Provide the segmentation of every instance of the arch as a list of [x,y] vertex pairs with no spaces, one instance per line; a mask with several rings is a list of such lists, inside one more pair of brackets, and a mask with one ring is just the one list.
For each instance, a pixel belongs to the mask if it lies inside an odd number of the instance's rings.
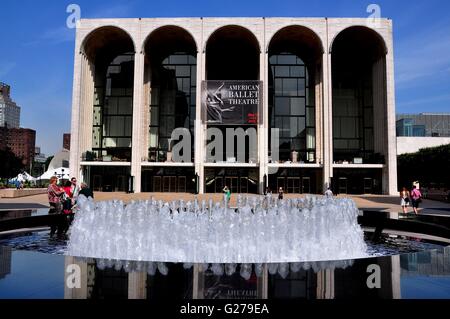
[[219,33],[226,29],[233,28],[236,30],[242,31],[242,33],[247,33],[252,39],[255,43],[260,53],[261,51],[261,46],[258,39],[254,33],[252,31],[245,27],[240,25],[235,24],[231,24],[229,25],[225,25],[217,28],[209,35],[208,39],[204,42],[203,52],[207,53],[206,52],[207,49],[211,39],[213,39]]
[[[383,162],[387,143],[386,135],[387,129],[385,119],[387,111],[386,62],[387,47],[385,41],[377,31],[365,26],[352,26],[342,30],[334,37],[330,47],[331,58],[333,125],[333,159],[337,162],[352,161],[356,158],[362,158],[365,164],[379,164]],[[380,175],[370,177],[378,181],[376,185],[381,185]],[[351,192],[364,192],[355,189]],[[346,175],[341,172],[341,176]]]
[[149,44],[151,40],[151,38],[158,34],[158,33],[166,31],[169,36],[173,38],[173,34],[176,32],[180,32],[181,34],[185,33],[185,40],[189,40],[187,39],[190,38],[189,41],[193,42],[195,46],[195,52],[198,52],[198,44],[195,38],[190,31],[180,26],[176,25],[163,25],[153,30],[149,33],[145,39],[142,44],[141,51],[145,52],[147,44]]
[[290,33],[290,35],[296,31],[300,33],[300,37],[295,39],[297,43],[298,42],[305,42],[303,43],[309,42],[307,40],[311,41],[315,41],[319,48],[318,52],[322,54],[324,53],[324,49],[323,44],[321,39],[316,32],[311,29],[307,27],[302,25],[295,24],[293,25],[288,25],[283,27],[279,29],[272,35],[270,39],[267,43],[266,52],[268,52],[272,44],[276,41],[278,37],[284,36],[284,33]]
[[337,39],[338,41],[340,37],[341,37],[345,36],[350,33],[355,33],[358,31],[362,32],[367,32],[377,40],[381,45],[384,52],[382,53],[387,54],[388,52],[388,48],[384,39],[382,35],[377,31],[373,29],[363,25],[354,25],[349,27],[345,28],[336,34],[331,41],[329,47],[329,53],[331,54],[335,45]]
[[111,48],[125,52],[136,52],[136,47],[133,38],[129,32],[119,27],[112,25],[105,25],[97,28],[89,32],[84,38],[81,45],[80,50],[82,52],[92,61],[94,61],[99,50],[103,50],[107,52]]
[[226,25],[217,29],[211,34],[206,42],[205,53],[206,79],[211,80],[255,80],[259,79],[260,69],[260,60],[261,48],[259,42],[254,34],[246,28],[238,25]]

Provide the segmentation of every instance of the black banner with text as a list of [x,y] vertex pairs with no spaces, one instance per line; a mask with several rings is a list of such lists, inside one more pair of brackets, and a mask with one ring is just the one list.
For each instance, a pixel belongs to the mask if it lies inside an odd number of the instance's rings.
[[258,114],[262,100],[261,98],[262,82],[253,80],[239,81],[228,80],[226,81],[203,81],[202,86],[202,120],[208,124],[237,125],[255,125],[259,123],[259,118]]

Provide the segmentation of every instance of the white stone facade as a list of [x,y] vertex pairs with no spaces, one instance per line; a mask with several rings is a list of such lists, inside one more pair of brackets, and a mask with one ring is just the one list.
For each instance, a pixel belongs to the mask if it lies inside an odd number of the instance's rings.
[[440,146],[450,144],[450,137],[397,137],[397,151],[398,155],[418,152],[420,149]]
[[[380,19],[377,24],[371,26],[366,18],[143,18],[135,19],[82,19],[77,28],[75,50],[71,130],[71,147],[70,170],[82,179],[82,166],[101,164],[82,162],[81,155],[92,148],[92,107],[93,101],[92,64],[84,52],[84,44],[88,36],[98,28],[109,26],[118,28],[126,32],[133,41],[135,49],[134,70],[132,147],[131,163],[108,163],[104,165],[130,165],[131,175],[135,177],[134,191],[141,192],[141,171],[144,166],[152,165],[182,167],[193,167],[200,178],[199,192],[204,192],[203,171],[205,167],[205,126],[201,121],[201,82],[206,79],[206,45],[209,38],[216,30],[229,25],[240,26],[250,31],[258,41],[260,48],[259,70],[260,78],[264,85],[263,96],[268,97],[268,47],[273,36],[279,31],[288,26],[302,26],[313,32],[321,42],[323,51],[318,85],[316,91],[316,158],[314,164],[296,164],[296,167],[322,169],[323,184],[329,183],[335,169],[382,169],[382,194],[397,194],[396,141],[395,114],[394,60],[392,29],[392,20]],[[146,40],[153,31],[167,25],[181,27],[191,35],[197,45],[197,79],[195,141],[195,163],[144,163],[143,158],[147,155],[148,119],[147,98],[144,93],[144,65]],[[375,149],[384,155],[385,164],[351,164],[333,163],[333,122],[332,49],[334,40],[342,31],[355,26],[363,27],[374,31],[383,43],[385,54],[374,69],[374,84],[382,88],[374,93],[374,129]],[[260,183],[274,164],[270,164],[268,158],[268,121],[264,120],[258,126],[258,141],[259,163],[255,165],[259,169]],[[264,119],[268,119],[268,101],[264,98],[262,114]]]

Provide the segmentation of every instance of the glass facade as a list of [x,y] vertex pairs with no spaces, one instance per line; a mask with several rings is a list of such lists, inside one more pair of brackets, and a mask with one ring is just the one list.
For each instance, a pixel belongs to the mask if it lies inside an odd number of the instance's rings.
[[385,103],[386,89],[384,84],[379,85],[379,79],[384,78],[385,53],[383,44],[376,33],[366,27],[352,27],[340,33],[334,41],[332,49],[332,106],[333,128],[333,159],[335,163],[352,163],[358,159],[365,164],[382,164],[384,160],[383,150],[375,147],[375,113],[377,116],[377,122],[381,128],[385,120],[379,120],[385,117],[386,107]]
[[108,161],[131,161],[132,131],[133,97],[134,65],[134,53],[126,53],[119,55],[115,58],[107,65],[106,69],[101,69],[96,73],[94,97],[93,118],[93,126],[92,149],[96,157]]
[[[294,54],[286,53],[275,54],[270,56],[269,61],[270,72],[269,79],[269,110],[270,128],[274,128],[279,129],[279,161],[283,162],[292,160],[290,152],[297,151],[299,156],[298,161],[303,162],[315,162],[315,104],[314,85],[310,83],[310,79],[307,67],[301,58]],[[271,133],[269,129],[269,142]]]
[[439,114],[429,114],[424,113],[420,114],[398,114],[396,117],[397,121],[396,122],[397,136],[434,137],[450,137],[450,114],[445,113]]
[[[192,138],[194,135],[194,125],[196,110],[196,59],[194,55],[185,53],[175,53],[168,56],[152,69],[152,86],[150,96],[151,103],[150,108],[149,147],[149,155],[148,160],[151,162],[163,162],[169,159],[167,155],[173,145],[169,145],[172,132],[177,128],[185,128],[189,130]],[[193,142],[191,152],[193,162],[194,154]]]

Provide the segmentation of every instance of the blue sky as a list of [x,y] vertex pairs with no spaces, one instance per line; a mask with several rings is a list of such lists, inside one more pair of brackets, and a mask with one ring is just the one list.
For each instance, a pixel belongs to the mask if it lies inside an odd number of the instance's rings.
[[142,0],[120,1],[50,0],[28,1],[2,0],[0,15],[0,80],[12,85],[12,98],[22,107],[21,126],[37,130],[37,146],[41,146],[44,153],[51,154],[62,148],[62,133],[70,131],[70,121],[75,30],[66,28],[66,8],[71,2],[80,5],[82,18],[134,17],[231,16],[289,16],[312,17],[367,17],[366,9],[369,4],[376,3],[381,7],[381,16],[394,20],[394,39],[397,112],[450,112],[450,4],[449,0],[406,1],[402,0],[366,1],[353,0],[307,1],[300,0],[254,1],[235,0],[219,1],[212,0],[196,1],[176,0],[164,1]]

